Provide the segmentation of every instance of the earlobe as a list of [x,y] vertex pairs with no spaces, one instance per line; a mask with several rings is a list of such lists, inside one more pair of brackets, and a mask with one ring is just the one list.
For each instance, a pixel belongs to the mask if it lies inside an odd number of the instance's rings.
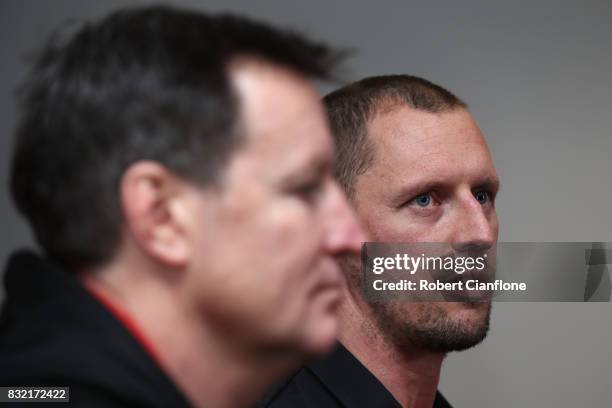
[[122,210],[126,226],[130,237],[135,243],[137,247],[149,257],[167,268],[176,269],[182,269],[187,265],[190,254],[189,245],[189,238],[181,218],[177,213],[177,206],[180,207],[181,195],[180,180],[159,163],[147,161],[133,163],[124,174],[120,184],[120,190]]

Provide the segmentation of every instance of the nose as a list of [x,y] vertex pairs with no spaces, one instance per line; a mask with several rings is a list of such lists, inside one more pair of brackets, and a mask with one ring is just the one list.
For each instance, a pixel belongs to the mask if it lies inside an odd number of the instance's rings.
[[336,182],[332,182],[330,188],[330,193],[328,210],[325,215],[327,223],[325,239],[325,246],[327,251],[334,255],[346,252],[358,253],[363,242],[367,241],[367,237],[346,197]]
[[497,240],[497,235],[498,231],[495,210],[486,210],[473,196],[470,192],[468,197],[462,200],[455,212],[453,221],[454,229],[452,240],[453,249],[457,251],[480,250],[485,250],[493,246]]

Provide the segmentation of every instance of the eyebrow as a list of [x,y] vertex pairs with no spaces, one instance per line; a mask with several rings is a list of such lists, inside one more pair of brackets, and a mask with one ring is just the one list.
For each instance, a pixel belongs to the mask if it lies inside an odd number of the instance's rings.
[[486,176],[482,178],[481,182],[477,183],[475,188],[486,188],[496,193],[499,191],[501,184],[499,178],[495,176],[486,175]]

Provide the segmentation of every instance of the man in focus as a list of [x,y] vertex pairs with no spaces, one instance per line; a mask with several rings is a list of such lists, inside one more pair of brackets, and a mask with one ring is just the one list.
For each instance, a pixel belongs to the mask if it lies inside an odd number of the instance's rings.
[[[340,89],[324,98],[337,148],[336,177],[344,188],[372,242],[439,243],[449,244],[456,253],[487,251],[497,242],[498,224],[494,203],[499,183],[485,139],[463,102],[449,91],[424,79],[406,75],[367,78]],[[269,393],[261,406],[274,407],[369,407],[440,408],[451,406],[437,390],[442,362],[448,352],[465,350],[479,343],[485,338],[489,325],[490,301],[432,302],[411,302],[407,301],[367,302],[362,291],[363,278],[358,257],[352,255],[343,257],[343,267],[348,283],[340,313],[339,345],[333,354],[302,369]]]

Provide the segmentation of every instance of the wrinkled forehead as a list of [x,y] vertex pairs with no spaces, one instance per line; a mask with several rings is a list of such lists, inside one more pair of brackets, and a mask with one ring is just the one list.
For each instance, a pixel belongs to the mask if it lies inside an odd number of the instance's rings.
[[368,123],[368,135],[375,149],[372,170],[383,167],[387,170],[407,171],[412,170],[421,172],[426,171],[434,172],[443,177],[449,177],[463,173],[495,172],[487,144],[480,130],[467,110],[460,108],[440,113],[434,113],[417,110],[407,107],[400,107],[395,109],[380,112]]

